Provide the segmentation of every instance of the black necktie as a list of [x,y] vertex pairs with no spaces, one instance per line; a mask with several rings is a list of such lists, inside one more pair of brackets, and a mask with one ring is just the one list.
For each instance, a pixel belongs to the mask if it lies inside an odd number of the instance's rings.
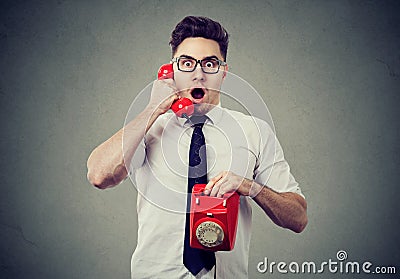
[[207,184],[207,171],[206,148],[204,135],[202,131],[202,128],[207,117],[205,116],[192,116],[191,121],[194,128],[191,141],[189,155],[188,187],[187,209],[186,218],[185,237],[184,244],[183,263],[192,274],[196,275],[204,268],[211,270],[215,264],[215,257],[214,252],[207,251],[190,247],[190,213],[191,195],[192,189],[195,184]]

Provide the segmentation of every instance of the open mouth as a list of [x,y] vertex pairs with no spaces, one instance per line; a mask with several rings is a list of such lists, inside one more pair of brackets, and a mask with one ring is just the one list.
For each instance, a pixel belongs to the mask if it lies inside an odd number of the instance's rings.
[[194,88],[193,90],[192,88],[191,95],[194,99],[199,99],[203,98],[203,97],[205,94],[204,89],[200,88]]

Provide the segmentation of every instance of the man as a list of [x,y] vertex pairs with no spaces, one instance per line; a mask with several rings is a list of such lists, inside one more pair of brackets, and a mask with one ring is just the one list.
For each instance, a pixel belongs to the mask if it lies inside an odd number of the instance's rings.
[[[94,186],[103,189],[119,184],[131,171],[139,192],[137,204],[138,218],[138,243],[132,258],[132,278],[246,278],[248,274],[248,258],[251,228],[251,198],[259,205],[276,225],[301,233],[307,223],[306,202],[283,156],[283,152],[267,122],[220,107],[220,90],[228,69],[226,62],[228,34],[220,24],[208,18],[189,16],[178,23],[171,36],[172,58],[174,70],[174,79],[157,80],[153,84],[149,103],[132,121],[93,151],[88,160],[88,179]],[[186,197],[191,188],[192,157],[197,155],[205,165],[205,173],[200,174],[207,184],[204,194],[220,197],[225,193],[236,191],[240,194],[240,207],[235,247],[232,251],[209,253],[188,247],[188,226]],[[188,98],[194,102],[194,116],[189,121],[168,112],[173,102],[182,97]],[[203,140],[201,147],[193,153],[193,140],[195,136]]]

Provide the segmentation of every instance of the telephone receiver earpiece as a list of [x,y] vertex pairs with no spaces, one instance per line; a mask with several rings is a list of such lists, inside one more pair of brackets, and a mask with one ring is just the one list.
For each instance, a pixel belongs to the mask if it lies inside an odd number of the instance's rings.
[[173,79],[174,77],[174,75],[173,64],[165,64],[161,66],[158,71],[158,79]]
[[[193,102],[190,99],[186,98],[180,98],[174,102],[171,106],[171,110],[179,117],[187,118],[187,119],[193,114],[194,110]],[[171,64],[164,64],[159,68],[158,73],[158,78],[159,80],[164,79],[172,79],[174,78],[174,74],[173,65]]]

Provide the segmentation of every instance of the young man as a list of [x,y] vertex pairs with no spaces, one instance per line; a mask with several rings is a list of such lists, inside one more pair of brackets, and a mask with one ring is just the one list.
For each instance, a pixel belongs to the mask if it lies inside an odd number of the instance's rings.
[[[255,201],[276,224],[296,232],[301,232],[307,224],[306,202],[284,158],[282,150],[267,122],[237,112],[222,108],[220,104],[220,89],[228,69],[226,62],[228,34],[220,24],[208,18],[189,16],[179,22],[172,33],[171,42],[174,72],[174,79],[157,80],[153,84],[150,100],[142,112],[122,129],[94,150],[88,160],[88,179],[94,186],[103,189],[119,184],[132,171],[139,194],[137,203],[138,221],[138,243],[132,258],[132,278],[246,278],[248,274],[248,259],[251,228],[251,198]],[[207,184],[205,194],[219,197],[228,192],[237,191],[240,195],[239,217],[235,247],[232,251],[209,253],[188,247],[187,193],[193,185],[187,186],[200,177]],[[180,118],[169,112],[172,103],[182,97],[189,98],[194,104],[194,113],[191,120]],[[203,142],[195,152],[194,137]],[[204,173],[192,175],[203,163]],[[199,161],[193,166],[194,157]]]

